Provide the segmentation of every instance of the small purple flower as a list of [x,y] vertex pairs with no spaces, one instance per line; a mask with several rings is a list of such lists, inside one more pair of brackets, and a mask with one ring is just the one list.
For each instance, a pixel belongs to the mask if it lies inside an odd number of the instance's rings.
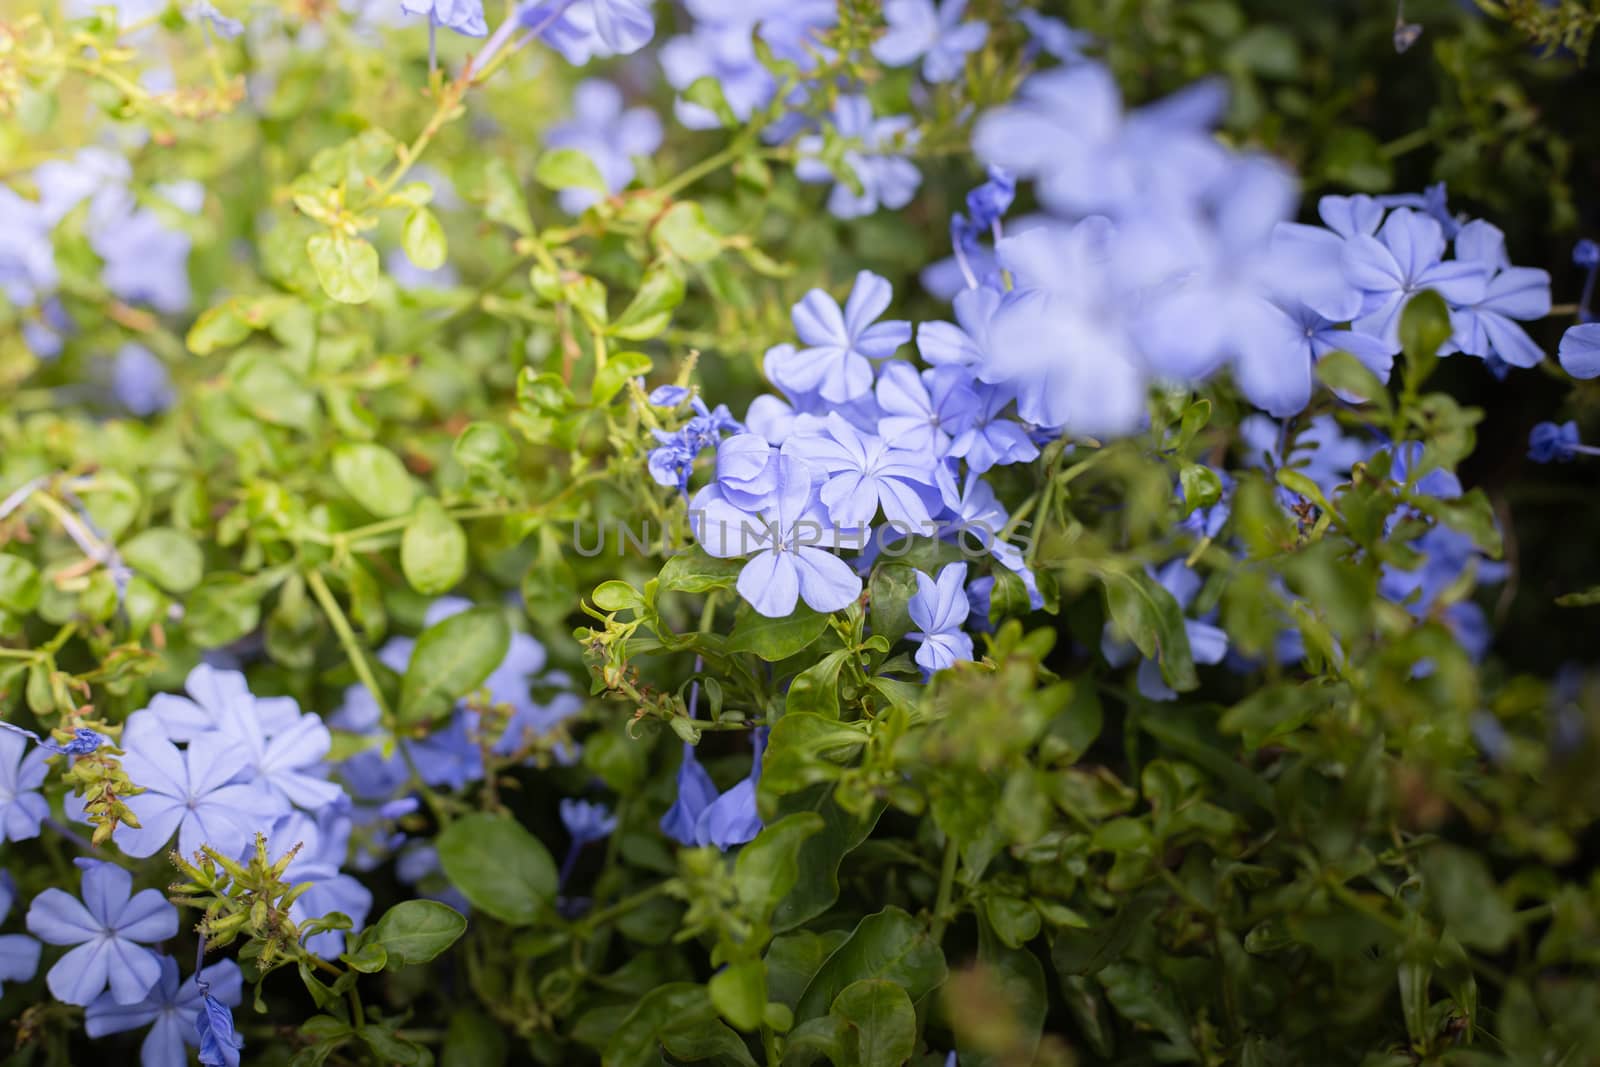
[[[616,86],[603,80],[590,79],[579,83],[573,91],[573,118],[546,131],[545,142],[549,148],[570,148],[581,152],[593,162],[610,194],[619,192],[633,180],[635,173],[633,157],[649,155],[661,145],[662,125],[654,112],[644,106],[625,110],[622,94]],[[559,196],[562,209],[571,214],[579,214],[602,197],[593,189],[571,188],[561,190]]]
[[[24,934],[0,934],[0,995],[6,982],[19,982],[31,980],[37,972],[41,949],[40,941]],[[10,872],[0,870],[0,923],[8,917],[14,900],[16,888]]]
[[785,454],[799,456],[811,469],[827,472],[820,485],[820,499],[834,523],[849,528],[869,525],[881,509],[890,522],[913,532],[927,528],[940,498],[934,479],[939,465],[928,463],[929,456],[890,446],[881,437],[861,433],[836,413],[829,413],[826,435],[796,437],[784,445]]
[[705,807],[697,819],[695,829],[695,844],[712,845],[723,851],[754,839],[764,826],[756,807],[756,793],[768,732],[766,727],[757,727],[752,733],[752,764],[750,774]]
[[987,38],[988,26],[980,20],[963,21],[967,0],[944,0],[936,5],[935,0],[886,0],[883,11],[889,29],[872,47],[873,56],[892,67],[907,66],[921,57],[923,78],[932,83],[949,82],[961,74],[968,54],[981,47]]
[[1570,462],[1579,454],[1600,455],[1600,448],[1582,445],[1575,420],[1559,424],[1547,421],[1536,424],[1530,434],[1528,457],[1537,463]]
[[978,414],[979,402],[970,373],[960,366],[950,365],[935,367],[920,374],[906,362],[885,363],[875,391],[883,416],[879,423],[879,434],[887,446],[928,456],[943,457],[950,451],[952,437],[964,433],[971,428]]
[[663,816],[660,822],[661,829],[668,837],[684,845],[699,844],[695,836],[695,829],[701,816],[718,797],[718,792],[709,775],[697,759],[694,746],[684,742],[682,757],[676,779],[677,793],[673,804]]
[[0,841],[18,841],[38,837],[41,821],[49,815],[49,805],[39,791],[48,771],[47,760],[49,753],[41,746],[29,751],[28,739],[19,732],[0,731]]
[[189,1061],[184,1046],[197,1047],[200,1042],[195,1026],[205,996],[200,987],[202,981],[220,1003],[237,1006],[242,1001],[242,976],[237,964],[231,960],[223,960],[199,971],[198,981],[181,982],[177,963],[169,957],[161,957],[161,976],[143,1000],[133,1005],[120,1005],[108,994],[103,994],[85,1009],[85,1031],[93,1039],[150,1026],[141,1046],[141,1064],[145,1067],[183,1067]]
[[1562,337],[1558,349],[1558,358],[1563,368],[1572,376],[1579,379],[1591,379],[1600,376],[1600,323],[1586,323],[1570,327]]
[[161,976],[160,956],[144,944],[168,940],[178,933],[178,913],[159,889],[148,889],[132,894],[132,873],[113,864],[82,859],[76,861],[82,872],[82,902],[58,887],[46,889],[33,899],[27,918],[28,931],[50,945],[74,946],[49,971],[46,984],[57,999],[69,1004],[90,1005],[108,985],[115,1004],[128,1005],[142,1001]]
[[656,31],[648,0],[540,0],[520,7],[515,18],[521,27],[538,35],[556,49],[573,65],[583,65],[592,58],[635,53],[650,41]]
[[401,11],[414,15],[426,15],[433,26],[442,26],[462,35],[472,37],[484,37],[488,31],[481,0],[400,0]]
[[918,629],[906,635],[920,643],[914,658],[927,677],[956,663],[973,659],[973,642],[961,629],[971,611],[965,587],[967,563],[948,563],[934,579],[919,570],[916,574],[918,589],[907,604],[910,617]]
[[1404,306],[1416,293],[1433,288],[1451,305],[1466,306],[1475,304],[1485,298],[1488,272],[1481,262],[1444,260],[1445,236],[1437,220],[1405,207],[1392,211],[1375,237],[1357,233],[1346,241],[1342,263],[1349,281],[1366,293],[1364,312],[1353,324],[1358,329],[1381,337],[1392,343],[1398,339],[1399,319]]
[[822,289],[812,289],[791,311],[796,333],[807,348],[769,352],[768,374],[786,393],[817,393],[830,404],[842,404],[866,394],[873,386],[872,360],[884,360],[911,339],[911,324],[902,320],[876,321],[887,309],[894,295],[889,281],[865,269],[858,274],[844,309]]
[[1514,320],[1538,320],[1551,313],[1551,283],[1549,273],[1541,269],[1511,266],[1506,253],[1503,233],[1490,223],[1478,219],[1461,227],[1454,238],[1457,260],[1481,265],[1488,280],[1481,300],[1452,308],[1453,336],[1445,348],[1485,358],[1494,357],[1510,366],[1533,367],[1542,361],[1545,353]]
[[668,408],[676,408],[689,398],[690,390],[682,386],[674,385],[662,385],[653,390],[648,396],[648,402],[653,406]]
[[875,213],[881,207],[896,211],[909,203],[921,183],[921,172],[901,151],[917,141],[910,115],[875,118],[869,100],[863,95],[841,95],[831,116],[836,133],[849,144],[843,152],[843,163],[854,172],[862,191],[856,192],[848,182],[840,181],[821,158],[824,142],[822,135],[802,136],[796,146],[800,158],[794,172],[801,181],[816,183],[835,181],[828,200],[829,211],[838,218],[851,219]]

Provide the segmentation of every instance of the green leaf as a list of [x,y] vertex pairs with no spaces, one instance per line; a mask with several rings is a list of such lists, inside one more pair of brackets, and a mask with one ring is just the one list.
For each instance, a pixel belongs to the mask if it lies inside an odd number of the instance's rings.
[[402,235],[402,244],[405,254],[416,267],[428,271],[436,270],[445,264],[447,256],[447,239],[442,226],[432,211],[425,207],[418,207],[409,213],[404,223]]
[[1424,888],[1450,931],[1462,944],[1494,953],[1501,951],[1517,931],[1517,922],[1511,907],[1499,890],[1482,856],[1463,848],[1440,844],[1430,848],[1420,857]]
[[1351,353],[1343,351],[1335,351],[1323,357],[1316,365],[1317,376],[1324,384],[1345,396],[1365,402],[1374,403],[1386,414],[1392,409],[1392,402],[1386,385]]
[[775,931],[791,930],[826,912],[838,898],[840,890],[838,872],[843,859],[871,834],[886,806],[883,802],[875,803],[862,818],[844,810],[833,800],[833,784],[824,782],[781,798],[778,805],[778,818],[802,811],[817,813],[823,820],[822,829],[801,843],[797,862],[804,875],[778,903],[772,914],[771,925]]
[[379,257],[374,247],[363,238],[327,232],[314,235],[307,241],[307,252],[322,287],[329,297],[341,303],[360,304],[370,300],[376,289],[380,273]]
[[485,213],[488,220],[508,226],[523,236],[533,236],[534,228],[524,197],[521,186],[508,163],[503,158],[493,157],[485,165],[482,191],[485,204]]
[[741,849],[734,867],[734,885],[741,903],[751,916],[763,922],[770,916],[776,906],[795,886],[800,874],[798,855],[803,843],[824,829],[824,819],[814,812],[797,812],[765,826],[755,839]]
[[745,562],[741,559],[721,559],[711,556],[698,546],[693,546],[669,558],[659,573],[660,589],[692,593],[703,593],[718,589],[733,589]]
[[475,1008],[467,1007],[456,1011],[451,1015],[440,1059],[441,1067],[504,1067],[508,1054],[508,1044],[504,1032],[499,1025]]
[[596,372],[591,392],[592,403],[597,406],[604,405],[624,389],[629,379],[643,376],[649,373],[653,364],[649,357],[639,352],[626,351],[613,354],[608,360],[605,366]]
[[846,1022],[851,1028],[855,1046],[854,1063],[867,1067],[900,1067],[915,1053],[916,1013],[907,992],[894,982],[876,978],[857,981],[845,987],[832,1002],[830,1013]]
[[609,612],[643,608],[645,602],[641,594],[628,583],[617,578],[600,583],[591,595],[591,600],[600,611]]
[[722,127],[729,128],[739,125],[739,120],[726,99],[719,81],[715,76],[707,75],[695,79],[684,92],[683,97],[686,101],[713,113]]
[[516,445],[507,430],[496,422],[476,421],[463,428],[452,446],[452,455],[467,471],[483,475],[492,479],[508,475],[517,455]]
[[815,612],[803,604],[797,604],[794,612],[787,617],[769,618],[750,610],[735,624],[729,636],[728,648],[729,652],[750,652],[769,662],[783,660],[803,650],[819,638],[827,630],[830,616]]
[[1061,928],[1051,940],[1051,958],[1056,970],[1063,976],[1095,974],[1122,955],[1123,951],[1145,927],[1147,922],[1160,906],[1160,896],[1154,892],[1133,897],[1115,916],[1098,920],[1086,928]]
[[980,922],[978,957],[998,987],[997,1000],[1010,1008],[1009,1029],[1006,1051],[1017,1062],[1031,1062],[1038,1045],[1049,1005],[1043,967],[1035,954],[1023,948],[1011,946],[985,923]]
[[889,907],[861,920],[847,940],[831,954],[808,985],[796,1009],[796,1017],[802,1021],[824,1014],[847,985],[866,979],[882,979],[900,986],[913,1001],[919,999],[945,981],[946,969],[943,954],[920,923],[898,907]]
[[722,238],[709,225],[702,207],[696,202],[680,201],[669,209],[655,225],[654,236],[660,246],[688,263],[703,263],[714,259],[722,249]]
[[382,518],[397,517],[411,513],[416,493],[415,484],[400,459],[385,447],[370,443],[344,443],[335,448],[332,458],[332,468],[335,479],[343,490],[371,514]]
[[430,962],[456,942],[466,929],[467,920],[451,907],[432,900],[414,899],[397,903],[385,913],[365,939],[365,945],[383,947],[391,965],[402,966]]
[[609,191],[603,176],[592,159],[582,151],[572,148],[557,148],[544,153],[535,165],[534,180],[552,190],[583,189],[606,195]]
[[420,635],[402,680],[398,716],[401,724],[408,725],[430,722],[447,715],[458,699],[480,686],[504,659],[510,644],[511,629],[499,607],[485,606],[450,616],[430,627]]
[[1222,484],[1220,478],[1215,471],[1201,464],[1186,464],[1180,471],[1180,485],[1182,489],[1186,513],[1213,505],[1220,499],[1222,492]]
[[672,259],[660,259],[649,267],[634,298],[608,329],[609,334],[629,340],[645,340],[659,335],[670,323],[673,311],[683,302],[686,289],[682,268]]
[[1109,612],[1123,635],[1135,644],[1146,658],[1158,657],[1164,679],[1173,689],[1180,692],[1195,689],[1198,685],[1181,608],[1169,592],[1142,571],[1131,572],[1102,569],[1097,572],[1104,585]]
[[883,635],[892,642],[897,641],[913,628],[908,606],[910,599],[918,592],[917,569],[907,564],[884,562],[873,568],[869,583],[871,632]]
[[38,605],[43,589],[40,573],[35,565],[22,557],[6,553],[0,555],[0,609],[19,615],[31,613]]
[[355,970],[364,973],[380,973],[388,963],[387,951],[381,946],[364,940],[357,949],[353,943],[351,950],[341,954],[339,958]]
[[829,654],[794,678],[785,697],[785,712],[810,712],[834,719],[840,718],[839,693],[839,678],[843,665],[855,653],[847,648]]
[[773,727],[758,789],[762,796],[782,796],[818,782],[837,778],[841,765],[855,756],[868,739],[859,724],[847,724],[812,713],[792,712],[784,715]]
[[438,835],[437,846],[440,863],[447,878],[476,908],[513,926],[531,925],[554,899],[558,888],[556,866],[545,846],[511,818],[475,813],[454,820]]
[[420,501],[404,532],[401,545],[401,565],[407,580],[416,591],[428,596],[435,596],[446,592],[462,580],[467,566],[467,538],[461,526],[434,498],[426,497]]
[[120,550],[125,561],[134,568],[146,574],[166,591],[176,594],[186,593],[200,583],[203,576],[204,562],[202,550],[193,537],[182,531],[169,527],[152,527],[140,532],[123,545]]
[[259,623],[262,589],[254,582],[238,574],[214,574],[206,578],[186,597],[183,627],[195,644],[202,648],[215,648],[235,641],[254,630]]
[[767,1000],[764,965],[759,959],[729,964],[712,976],[707,984],[710,999],[722,1016],[737,1029],[748,1031],[757,1030],[761,1025]]

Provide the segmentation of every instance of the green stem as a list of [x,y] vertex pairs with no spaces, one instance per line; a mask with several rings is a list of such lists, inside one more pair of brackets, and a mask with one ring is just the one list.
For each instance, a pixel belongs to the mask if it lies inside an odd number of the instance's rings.
[[940,873],[940,877],[932,925],[930,931],[932,939],[936,945],[942,943],[943,936],[952,918],[951,909],[955,879],[959,858],[959,851],[953,837],[947,837]]
[[1384,158],[1392,159],[1423,147],[1430,143],[1432,139],[1432,131],[1427,128],[1422,128],[1395,139],[1381,146],[1380,153]]
[[346,616],[319,570],[312,569],[306,573],[306,581],[330,622],[357,676],[369,691],[377,704],[384,722],[392,727],[392,713],[386,697]]

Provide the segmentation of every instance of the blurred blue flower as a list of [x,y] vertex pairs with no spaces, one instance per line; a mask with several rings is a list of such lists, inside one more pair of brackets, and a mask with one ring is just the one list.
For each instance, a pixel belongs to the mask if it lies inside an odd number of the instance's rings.
[[[756,39],[775,57],[807,71],[816,63],[812,49],[820,49],[819,32],[835,24],[838,10],[833,0],[689,0],[685,5],[694,20],[691,32],[668,40],[661,48],[660,59],[667,81],[681,93],[702,77],[714,78],[734,116],[742,122],[769,103],[776,88],[776,81],[756,53]],[[684,126],[694,129],[716,129],[722,122],[713,111],[680,96],[675,103],[675,113]]]
[[555,48],[573,65],[582,65],[597,57],[632,54],[642,48],[654,36],[655,26],[648,0],[540,0],[519,7],[516,17],[521,27],[541,37]]
[[934,579],[919,569],[916,574],[918,588],[907,604],[911,620],[917,628],[906,636],[920,643],[914,660],[922,669],[925,678],[960,661],[972,661],[974,653],[971,637],[961,630],[971,610],[965,587],[967,563],[946,564]]
[[82,902],[60,888],[47,888],[34,898],[27,916],[27,930],[47,944],[73,947],[48,971],[46,984],[57,1000],[87,1007],[109,986],[115,1004],[130,1005],[142,1001],[161,976],[160,956],[143,945],[166,940],[178,933],[178,912],[159,889],[145,889],[132,894],[132,873],[111,863],[82,859],[76,861],[82,872]]
[[903,320],[876,321],[887,309],[894,294],[889,281],[865,269],[859,273],[844,308],[822,289],[812,289],[792,310],[793,326],[806,348],[770,351],[766,370],[773,381],[788,393],[817,393],[830,404],[845,403],[871,391],[873,384],[872,360],[886,359],[911,339],[911,325]]
[[[85,1030],[92,1039],[149,1026],[149,1031],[141,1044],[141,1067],[184,1067],[188,1062],[185,1046],[198,1047],[200,1040],[195,1027],[205,995],[196,981],[181,982],[177,963],[168,956],[159,959],[161,976],[142,1001],[129,1005],[118,1004],[110,994],[101,994],[85,1011]],[[198,976],[216,1000],[236,1007],[242,1001],[242,978],[238,965],[231,960],[224,960],[204,968]]]
[[29,751],[28,739],[19,732],[0,731],[0,841],[18,841],[38,837],[40,822],[49,815],[49,805],[39,791],[48,773],[47,759],[50,753],[39,746]]
[[[37,939],[23,934],[0,934],[0,995],[4,990],[4,983],[28,981],[36,975],[42,947]],[[8,918],[14,900],[16,887],[10,871],[0,870],[0,924]]]
[[[155,207],[138,207],[130,194],[103,200],[97,198],[90,219],[90,244],[103,261],[102,280],[110,291],[125,302],[147,304],[166,314],[185,312],[192,298],[187,267],[192,242],[187,233],[170,225]],[[157,193],[172,208],[187,214],[197,214],[203,202],[203,188],[196,182],[188,181],[158,188]]]
[[174,403],[175,397],[166,365],[148,349],[139,344],[127,343],[118,350],[112,366],[112,390],[118,401],[134,416],[145,417],[167,410]]
[[1029,50],[1044,52],[1063,62],[1073,62],[1083,58],[1082,50],[1094,41],[1092,35],[1074,30],[1061,19],[1045,15],[1034,9],[1025,6],[1014,12],[1014,17],[1029,33]]
[[648,402],[653,406],[671,408],[681,405],[690,395],[690,390],[682,386],[674,385],[662,385],[653,390],[648,396]]
[[1591,379],[1600,376],[1600,323],[1587,323],[1570,327],[1559,341],[1558,358],[1563,368],[1576,379]]
[[936,5],[935,0],[886,0],[882,9],[889,30],[872,45],[873,55],[888,66],[897,67],[909,65],[921,57],[923,78],[932,83],[947,82],[959,76],[964,68],[967,55],[981,47],[987,38],[988,26],[980,20],[963,20],[967,4],[966,0],[942,0]]
[[560,817],[575,846],[602,840],[615,832],[618,824],[617,818],[606,805],[574,798],[563,798],[559,804]]
[[842,95],[830,115],[835,132],[847,145],[842,154],[843,164],[852,170],[861,188],[857,193],[848,182],[839,179],[821,158],[825,138],[818,133],[800,138],[796,145],[798,156],[794,174],[803,182],[834,182],[828,201],[829,212],[842,220],[873,214],[881,207],[896,211],[910,202],[921,182],[919,169],[900,152],[917,141],[912,117],[903,115],[875,119],[870,101],[864,95]]
[[[619,192],[632,181],[635,173],[632,157],[648,155],[660,146],[662,135],[660,120],[650,108],[638,107],[624,110],[622,93],[615,85],[601,80],[589,79],[578,83],[573,92],[573,118],[550,128],[545,135],[545,144],[551,148],[568,148],[580,151],[594,162],[609,193]],[[561,208],[569,213],[578,214],[599,200],[602,194],[590,189],[570,188],[559,191]]]
[[1535,425],[1530,434],[1528,457],[1537,463],[1570,462],[1579,454],[1600,455],[1600,447],[1582,445],[1575,420],[1559,424],[1545,420]]
[[427,16],[433,26],[441,26],[470,37],[484,37],[488,32],[482,0],[400,0],[401,10],[407,14]]
[[223,39],[236,39],[245,29],[243,22],[222,14],[210,0],[197,0],[190,4],[185,14],[190,22],[200,20]]

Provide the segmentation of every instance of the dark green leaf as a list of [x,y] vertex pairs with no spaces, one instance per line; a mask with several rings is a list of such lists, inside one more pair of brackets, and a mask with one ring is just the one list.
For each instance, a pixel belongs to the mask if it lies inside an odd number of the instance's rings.
[[546,847],[521,826],[507,817],[476,813],[453,820],[438,837],[437,846],[442,871],[475,907],[511,925],[524,926],[533,923],[553,900],[557,891],[557,869]]

